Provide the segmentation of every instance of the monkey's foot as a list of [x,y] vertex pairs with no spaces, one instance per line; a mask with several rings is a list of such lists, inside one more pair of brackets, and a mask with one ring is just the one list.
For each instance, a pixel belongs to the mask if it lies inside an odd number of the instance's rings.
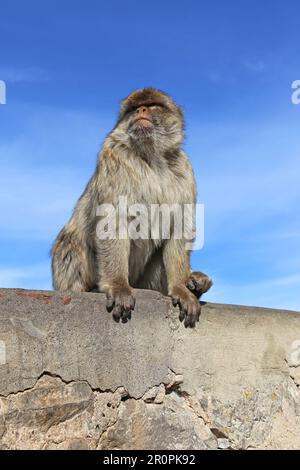
[[121,287],[115,287],[107,293],[107,301],[106,306],[108,311],[112,313],[113,317],[116,322],[122,321],[124,323],[131,319],[131,313],[135,306],[135,299],[132,289],[128,286],[123,286]]
[[201,272],[192,272],[186,283],[186,285],[195,296],[196,296],[198,300],[201,296],[201,295],[208,291],[213,284],[213,282],[211,278],[205,274]]
[[182,285],[184,286],[179,286],[174,288],[171,294],[173,306],[177,306],[178,304],[180,311],[179,319],[182,323],[183,319],[185,327],[191,327],[191,328],[195,327],[195,323],[200,320],[199,319],[201,312],[201,307],[199,302],[195,296],[188,290],[186,286]]

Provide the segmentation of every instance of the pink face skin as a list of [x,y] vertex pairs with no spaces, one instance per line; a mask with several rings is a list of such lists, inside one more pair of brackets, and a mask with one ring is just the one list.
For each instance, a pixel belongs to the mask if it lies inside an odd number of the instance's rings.
[[133,125],[142,128],[151,128],[154,126],[152,116],[155,112],[159,111],[161,107],[158,105],[140,105],[135,111],[133,121]]

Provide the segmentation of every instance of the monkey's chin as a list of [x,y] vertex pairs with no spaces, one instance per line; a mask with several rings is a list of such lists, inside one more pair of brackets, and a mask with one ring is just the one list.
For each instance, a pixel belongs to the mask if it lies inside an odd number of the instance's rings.
[[134,139],[149,139],[153,138],[154,125],[153,127],[153,125],[145,127],[138,124],[134,124],[130,129],[129,132],[130,137]]

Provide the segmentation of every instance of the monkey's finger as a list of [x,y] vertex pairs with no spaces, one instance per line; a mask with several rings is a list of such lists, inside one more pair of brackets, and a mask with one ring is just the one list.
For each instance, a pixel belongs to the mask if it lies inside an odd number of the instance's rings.
[[123,300],[122,298],[122,304],[125,311],[128,312],[133,309],[135,304],[134,303],[134,298],[131,296],[124,296]]
[[124,309],[123,309],[121,317],[122,317],[122,322],[125,323],[131,318],[131,310],[127,308],[126,308]]
[[195,290],[196,286],[195,288],[195,284],[194,279],[191,278],[187,281],[186,286],[191,290]]
[[190,317],[186,317],[184,324],[185,327],[188,328],[194,328],[195,326],[195,319],[194,319]]
[[204,281],[202,280],[197,280],[195,279],[194,281],[195,289],[198,291],[202,292],[204,284]]
[[184,325],[186,328],[190,326],[190,324],[191,316],[189,312],[187,312],[184,319]]
[[201,289],[200,289],[196,286],[195,285],[195,289],[191,291],[195,296],[198,300],[199,300],[203,293]]
[[189,279],[186,285],[189,289],[196,297],[198,299],[200,298],[203,292],[202,293],[202,289],[196,279],[194,277]]
[[184,310],[180,309],[179,319],[181,323],[184,319],[186,314]]
[[172,299],[172,303],[175,308],[178,304],[179,302],[179,297],[173,296]]
[[193,303],[194,304],[189,304],[188,309],[188,311],[185,319],[185,323],[184,323],[186,327],[191,327],[191,328],[195,327],[195,325],[198,315],[198,309],[199,311],[198,305]]
[[[130,303],[130,310],[134,310],[136,302],[135,296],[134,298],[132,295]],[[131,316],[131,311],[130,314]]]
[[122,307],[119,305],[118,305],[114,308],[113,313],[113,317],[116,322],[119,322],[122,314]]
[[201,312],[201,306],[199,302],[196,302],[196,303],[190,306],[186,320],[187,325],[185,326],[189,326],[192,328],[193,328],[197,325],[196,324],[197,321],[198,323]]
[[194,285],[195,285],[195,289],[194,293],[196,294],[197,298],[198,298],[207,290],[209,289],[205,289],[205,284],[206,280],[202,278],[203,279],[193,279]]
[[190,312],[186,315],[185,319],[184,324],[185,327],[189,327],[193,328],[195,325],[196,317],[194,313],[193,312]]
[[187,305],[184,303],[179,303],[180,309],[179,320],[182,322],[185,318],[187,314],[188,310],[187,309]]
[[107,310],[110,311],[111,311],[114,306],[115,302],[115,301],[113,296],[107,296],[106,305]]
[[202,293],[200,294],[202,294],[208,291],[212,285],[212,280],[208,277],[204,277],[200,279],[194,279],[194,282],[196,286],[196,289]]
[[126,313],[124,312],[123,311],[121,318],[122,323],[127,323],[128,319],[128,317]]

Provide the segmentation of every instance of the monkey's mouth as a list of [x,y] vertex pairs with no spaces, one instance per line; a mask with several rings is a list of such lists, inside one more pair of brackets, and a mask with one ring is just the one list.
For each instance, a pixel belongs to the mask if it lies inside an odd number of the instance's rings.
[[132,124],[134,126],[149,128],[153,127],[153,122],[148,118],[144,117],[140,117],[136,119],[135,119]]

